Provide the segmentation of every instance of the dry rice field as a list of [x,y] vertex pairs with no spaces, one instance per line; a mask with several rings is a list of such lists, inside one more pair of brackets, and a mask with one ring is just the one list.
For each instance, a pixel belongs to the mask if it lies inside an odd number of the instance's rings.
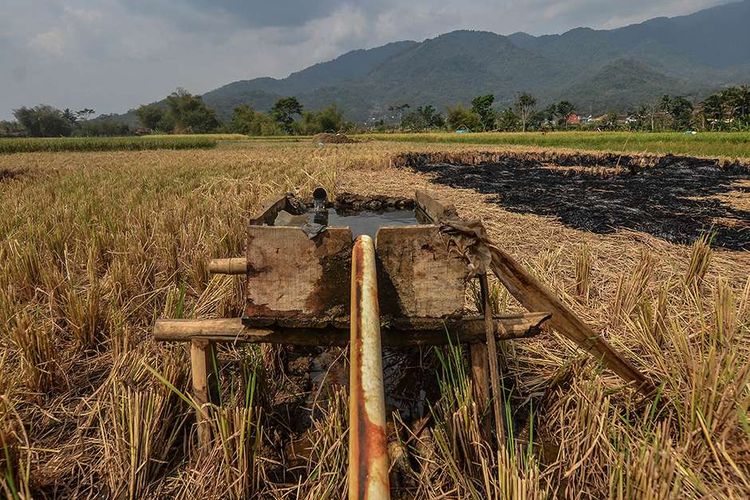
[[[338,145],[254,141],[232,148],[115,152],[21,153],[0,156],[0,489],[9,498],[343,498],[346,492],[347,396],[344,383],[314,387],[299,349],[235,345],[221,348],[222,404],[209,412],[214,438],[209,448],[198,448],[189,393],[189,353],[184,345],[154,343],[149,330],[157,317],[211,318],[240,316],[243,307],[241,279],[208,274],[207,259],[242,254],[245,221],[268,195],[292,191],[307,197],[317,184],[331,191],[412,196],[416,188],[432,189],[456,205],[462,217],[483,219],[492,239],[514,256],[647,375],[662,382],[656,399],[645,399],[556,332],[504,344],[506,409],[513,424],[507,449],[497,449],[482,437],[479,423],[485,410],[474,401],[464,356],[458,347],[413,354],[424,365],[420,376],[435,389],[423,419],[389,416],[393,498],[748,498],[750,484],[750,254],[740,246],[712,246],[705,237],[678,243],[636,227],[592,232],[552,215],[503,206],[502,194],[433,181],[439,173],[403,168],[398,156],[404,152],[438,153],[453,163],[470,163],[478,148],[486,154],[503,154],[503,146],[379,142]],[[739,224],[749,208],[747,181],[736,180],[719,200],[735,208]],[[501,311],[519,311],[519,305],[495,283],[496,308]],[[330,367],[346,365],[346,350],[329,349]]]

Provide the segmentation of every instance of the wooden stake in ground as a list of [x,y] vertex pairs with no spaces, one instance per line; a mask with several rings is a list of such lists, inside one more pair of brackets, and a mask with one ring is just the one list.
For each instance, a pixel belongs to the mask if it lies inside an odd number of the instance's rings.
[[198,427],[198,439],[201,447],[207,446],[210,442],[210,432],[207,424],[208,414],[204,405],[218,402],[218,381],[215,372],[215,355],[213,342],[195,338],[191,343],[191,368],[192,374],[193,396],[200,408],[197,412],[196,419]]
[[487,352],[489,360],[489,369],[492,392],[493,410],[499,449],[505,447],[505,438],[506,424],[503,411],[504,394],[500,382],[500,370],[495,335],[495,323],[492,318],[492,306],[490,298],[488,278],[486,274],[479,275],[480,287],[480,292],[482,298],[486,332]]
[[487,345],[484,343],[470,344],[471,366],[471,373],[475,391],[475,396],[481,412],[484,412],[489,404],[490,398],[490,386],[488,368],[488,360]]

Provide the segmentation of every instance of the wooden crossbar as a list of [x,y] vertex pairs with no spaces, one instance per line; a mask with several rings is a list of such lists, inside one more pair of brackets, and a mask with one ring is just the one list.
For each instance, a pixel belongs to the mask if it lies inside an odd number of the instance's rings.
[[[323,328],[301,328],[280,326],[246,327],[240,318],[227,319],[160,319],[156,321],[153,332],[156,341],[185,341],[202,340],[220,342],[272,343],[298,345],[319,345],[342,346],[349,342],[349,325],[345,321]],[[428,345],[444,345],[449,342],[481,343],[486,341],[485,320],[482,316],[471,316],[461,319],[439,319],[427,318],[392,320],[381,325],[383,345],[392,347]],[[541,333],[544,323],[552,317],[547,313],[526,313],[494,317],[498,341],[529,337]]]

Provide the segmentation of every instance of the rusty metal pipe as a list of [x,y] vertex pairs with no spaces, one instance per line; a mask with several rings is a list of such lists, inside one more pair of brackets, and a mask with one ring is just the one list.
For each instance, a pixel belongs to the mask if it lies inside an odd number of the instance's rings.
[[356,239],[352,254],[350,371],[349,464],[348,472],[349,499],[390,499],[389,476],[389,463],[387,446],[380,325],[375,250],[372,238],[363,235]]
[[244,257],[237,257],[233,258],[215,259],[210,260],[208,267],[209,272],[216,274],[224,274],[235,275],[246,274],[247,270],[247,259]]

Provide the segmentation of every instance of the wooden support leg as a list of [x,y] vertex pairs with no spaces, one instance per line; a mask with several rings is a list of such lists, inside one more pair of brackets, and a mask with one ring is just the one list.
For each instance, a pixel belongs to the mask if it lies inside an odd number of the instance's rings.
[[492,317],[493,312],[490,298],[488,278],[486,274],[482,274],[479,278],[480,282],[480,290],[482,299],[485,318],[487,345],[487,352],[489,360],[489,368],[492,394],[494,417],[498,442],[498,448],[505,448],[505,436],[506,424],[503,410],[504,396],[500,381],[500,372],[497,348],[495,334],[495,324]]
[[481,411],[485,411],[489,405],[490,397],[490,386],[488,368],[488,360],[487,347],[485,343],[479,343],[470,345],[471,367],[472,379],[474,383],[475,396]]
[[482,416],[481,425],[481,430],[483,437],[487,440],[491,439],[491,418],[489,414],[485,413],[488,409],[490,401],[490,387],[488,367],[488,358],[487,347],[485,343],[470,344],[471,366],[471,373],[474,390],[474,396]]
[[208,403],[216,403],[218,399],[218,381],[216,376],[214,343],[210,341],[201,339],[193,339],[191,343],[191,364],[192,374],[193,396],[200,408],[197,413],[196,420],[198,427],[199,446],[207,446],[210,442],[210,432],[207,422],[208,414],[204,405]]

